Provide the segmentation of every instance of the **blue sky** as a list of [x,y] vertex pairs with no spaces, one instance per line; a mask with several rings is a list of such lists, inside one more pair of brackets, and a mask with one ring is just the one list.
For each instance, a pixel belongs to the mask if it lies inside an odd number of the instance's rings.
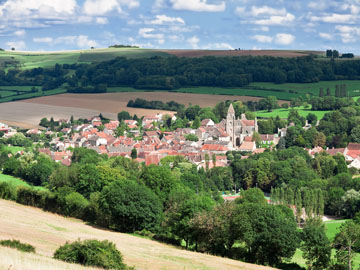
[[138,45],[145,48],[194,49],[293,49],[316,50],[337,49],[341,52],[352,52],[360,54],[358,46],[360,37],[360,0],[327,1],[323,0],[280,0],[276,1],[252,0],[87,0],[0,0],[0,47],[6,49],[13,47],[17,50],[32,51],[49,51],[108,47],[113,44],[127,44]]

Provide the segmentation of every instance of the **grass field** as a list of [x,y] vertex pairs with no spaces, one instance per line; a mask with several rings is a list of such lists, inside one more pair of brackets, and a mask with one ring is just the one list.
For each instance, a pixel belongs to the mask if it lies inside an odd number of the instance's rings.
[[[22,186],[31,187],[29,184],[22,180],[18,178],[8,175],[7,175],[0,173],[0,182],[6,182],[16,187],[18,186]],[[40,190],[45,190],[45,188],[41,187],[32,187],[35,189]]]
[[[147,239],[126,234],[111,231],[87,225],[80,221],[70,218],[65,218],[61,216],[49,213],[36,208],[20,205],[10,201],[0,200],[0,211],[1,215],[0,230],[0,239],[17,239],[22,242],[32,244],[36,249],[36,253],[48,261],[56,249],[67,241],[94,239],[102,240],[107,239],[115,243],[117,247],[123,255],[126,265],[134,266],[138,270],[155,270],[162,269],[173,270],[184,269],[189,270],[193,269],[200,270],[215,270],[219,269],[228,270],[253,270],[272,269],[274,268],[249,264],[234,260],[188,251],[182,249]],[[29,269],[18,265],[16,269]],[[41,269],[34,266],[32,269]]]
[[26,253],[22,252],[9,248],[4,247],[0,247],[1,260],[0,261],[0,269],[8,270],[50,270],[48,269],[57,270],[99,270],[99,268],[94,268],[86,267],[74,264],[67,263],[44,256],[36,254]]
[[[5,90],[1,90],[4,88],[0,85],[0,93],[1,97],[0,99],[0,103],[13,101],[27,99],[44,96],[56,95],[59,94],[66,93],[66,89],[60,88],[55,89],[46,91],[31,92],[28,89],[29,86],[25,86],[21,89],[19,86],[15,86],[15,88],[19,88],[19,90],[13,89],[14,91]],[[23,91],[18,94],[17,95],[17,91],[18,91]],[[7,88],[11,89],[11,86]]]
[[[342,223],[346,222],[346,220],[329,220],[331,221],[326,221],[324,222],[326,229],[326,235],[332,242],[335,237],[335,236],[339,231],[340,227]],[[304,258],[302,256],[302,252],[299,248],[297,250],[293,258],[292,257],[292,262],[298,263],[298,264],[302,266],[306,266],[305,262],[306,262]],[[360,253],[357,253],[354,259],[354,264],[356,270],[360,265]],[[332,248],[332,255],[334,258],[336,250]]]
[[[278,109],[276,109],[271,112],[269,112],[265,110],[256,112],[256,116],[259,117],[267,118],[279,116],[281,118],[287,118],[289,113],[290,109],[286,109],[280,108]],[[308,107],[307,109],[302,106],[300,107],[294,107],[294,109],[298,110],[299,114],[304,117],[305,117],[310,113],[312,113],[316,115],[319,120],[323,118],[324,115],[331,111],[311,111],[310,107],[309,109]]]
[[13,154],[15,154],[20,151],[22,151],[26,148],[22,147],[14,146],[7,146],[6,144],[5,149],[5,150],[9,151]]
[[62,64],[85,63],[96,62],[113,59],[117,57],[137,58],[146,57],[161,56],[165,57],[170,55],[168,53],[158,50],[130,48],[106,48],[104,49],[85,50],[50,52],[26,52],[4,51],[0,51],[0,66],[5,64],[5,62],[17,61],[18,65],[17,67],[23,69],[29,69],[39,67],[49,67],[53,66],[57,63]]

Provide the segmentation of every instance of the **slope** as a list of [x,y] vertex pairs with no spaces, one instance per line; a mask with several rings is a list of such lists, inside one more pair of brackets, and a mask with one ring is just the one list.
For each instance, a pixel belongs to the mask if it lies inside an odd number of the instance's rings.
[[39,209],[20,205],[10,201],[0,200],[0,239],[17,239],[35,246],[38,254],[51,257],[56,249],[67,241],[74,241],[78,239],[95,239],[102,240],[107,239],[115,243],[117,247],[124,256],[125,264],[136,266],[136,269],[201,269],[205,270],[210,269],[245,269],[249,270],[256,269],[274,269],[272,268],[248,264],[242,262],[184,250],[160,243],[151,240],[97,228],[87,225],[78,220],[63,217],[45,212]]

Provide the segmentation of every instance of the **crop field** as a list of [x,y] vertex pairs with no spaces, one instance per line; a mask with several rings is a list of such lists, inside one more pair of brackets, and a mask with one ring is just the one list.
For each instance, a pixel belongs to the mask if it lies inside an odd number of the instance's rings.
[[[17,239],[21,241],[35,246],[37,254],[48,260],[53,254],[56,249],[67,241],[74,241],[80,238],[82,240],[88,239],[109,240],[115,243],[117,247],[123,255],[125,263],[139,270],[144,269],[150,270],[154,269],[165,269],[169,270],[182,269],[190,270],[193,269],[212,270],[219,269],[229,270],[236,269],[252,270],[259,269],[274,269],[269,267],[253,265],[234,260],[209,255],[200,253],[191,252],[147,239],[126,234],[111,231],[84,224],[83,222],[70,218],[66,218],[31,207],[23,206],[10,201],[0,200],[1,223],[0,224],[0,239]],[[18,265],[14,269],[26,269]],[[34,267],[31,269],[42,269]]]
[[292,97],[303,96],[307,94],[313,95],[315,96],[319,96],[320,88],[323,88],[325,93],[327,88],[330,88],[331,95],[335,96],[335,89],[336,85],[341,85],[345,84],[348,92],[349,96],[353,97],[354,96],[360,96],[360,80],[341,80],[339,81],[323,81],[315,83],[302,83],[304,84],[296,83],[275,84],[273,83],[261,83],[257,82],[255,83],[251,83],[248,87],[255,90],[260,89],[269,91],[274,90],[273,96],[277,96],[276,91],[288,91],[285,93],[279,92],[283,97],[282,99],[290,100]]
[[[281,118],[287,118],[290,111],[290,109],[278,108],[280,109],[276,109],[271,112],[265,111],[267,110],[261,111],[257,111],[256,114],[257,117],[267,118],[279,116]],[[322,119],[324,115],[331,111],[311,111],[311,109],[309,108],[305,108],[302,106],[300,107],[294,107],[294,109],[298,110],[299,114],[304,117],[305,117],[310,113],[312,113],[316,115],[318,119],[318,120]]]
[[171,111],[152,110],[137,108],[130,108],[126,107],[129,100],[139,98],[150,100],[159,100],[166,102],[174,100],[187,106],[191,103],[203,107],[211,107],[223,100],[238,100],[245,101],[249,100],[256,101],[260,98],[252,97],[217,95],[205,95],[167,92],[120,92],[118,93],[94,94],[64,94],[37,98],[13,102],[3,103],[0,106],[0,122],[27,128],[36,127],[44,116],[48,118],[53,116],[55,119],[68,118],[72,115],[76,118],[86,118],[101,114],[112,119],[116,119],[119,112],[123,110],[127,111],[133,115],[142,116],[162,112],[172,115],[175,113]]
[[5,51],[0,51],[0,66],[7,68],[14,67],[25,69],[29,69],[39,67],[49,67],[53,66],[57,63],[62,64],[85,63],[104,61],[113,59],[117,57],[137,58],[146,57],[161,56],[165,57],[170,55],[167,53],[159,50],[128,48],[106,48],[104,49],[83,50],[71,51],[45,52],[27,52]]
[[307,56],[311,54],[320,56],[325,54],[321,51],[309,51],[287,50],[163,50],[163,51],[176,56],[181,57],[191,57],[214,56],[262,56],[285,57],[296,57]]

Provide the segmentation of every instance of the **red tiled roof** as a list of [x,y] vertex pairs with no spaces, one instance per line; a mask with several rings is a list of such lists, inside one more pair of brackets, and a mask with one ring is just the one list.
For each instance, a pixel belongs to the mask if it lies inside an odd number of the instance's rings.
[[349,143],[347,147],[349,151],[352,150],[356,150],[360,151],[360,144],[358,143]]
[[255,126],[255,120],[241,120],[244,125],[247,126]]
[[230,150],[226,147],[221,145],[211,144],[204,144],[201,149],[203,151],[227,151]]

